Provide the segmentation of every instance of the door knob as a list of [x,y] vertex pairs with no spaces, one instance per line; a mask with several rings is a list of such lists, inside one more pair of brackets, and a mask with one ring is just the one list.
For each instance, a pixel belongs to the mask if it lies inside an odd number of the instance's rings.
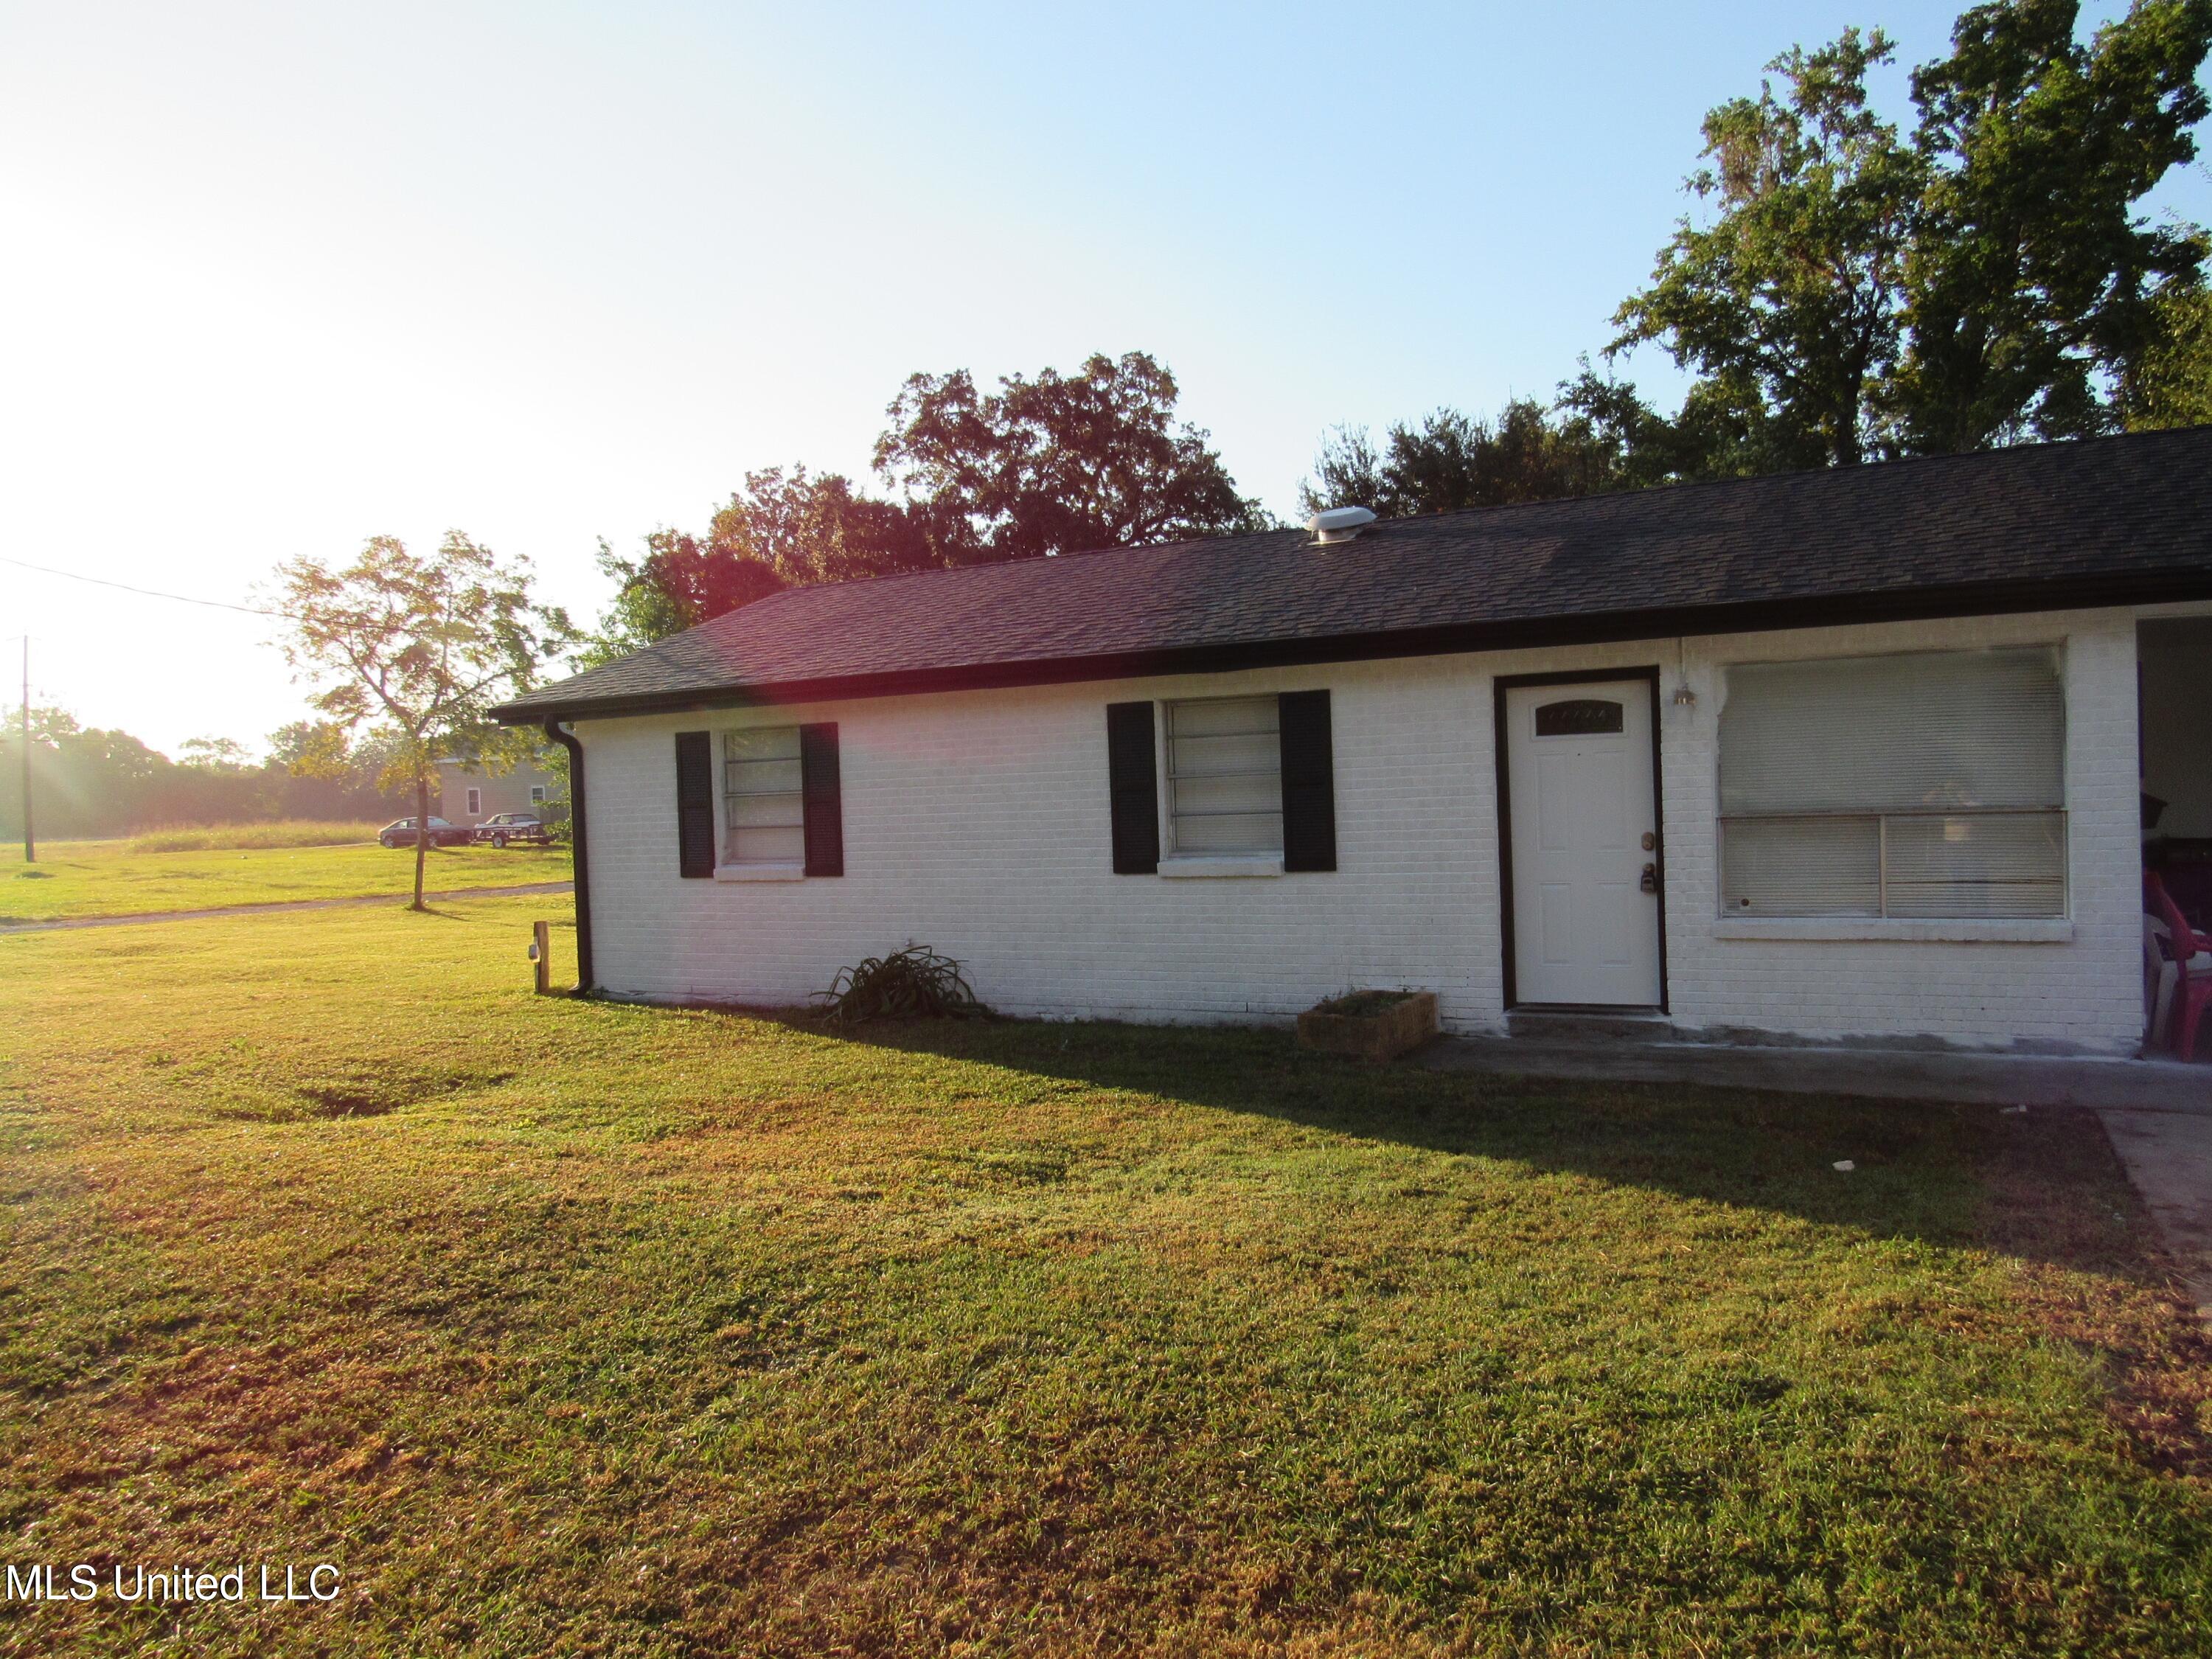
[[1640,885],[1643,893],[1655,895],[1659,891],[1657,866],[1656,862],[1647,862],[1643,867]]

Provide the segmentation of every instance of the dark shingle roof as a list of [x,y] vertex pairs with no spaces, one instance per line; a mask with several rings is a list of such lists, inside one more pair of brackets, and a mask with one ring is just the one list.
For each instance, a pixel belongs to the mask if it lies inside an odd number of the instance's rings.
[[925,689],[1031,683],[1894,617],[2212,596],[2212,426],[1443,514],[1383,522],[1348,544],[1314,546],[1304,531],[1123,549],[795,589],[770,597],[617,662],[527,694],[499,712],[508,720],[568,718],[747,701],[871,696]]

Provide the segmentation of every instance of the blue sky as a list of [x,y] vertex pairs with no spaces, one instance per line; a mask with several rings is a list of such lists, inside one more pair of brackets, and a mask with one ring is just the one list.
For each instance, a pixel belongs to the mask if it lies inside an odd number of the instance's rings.
[[[1885,26],[1901,48],[1882,95],[1904,113],[1904,66],[1942,51],[1955,6],[1854,5],[817,7],[729,5],[0,5],[0,204],[11,252],[0,264],[1,554],[228,600],[294,552],[341,556],[375,532],[430,544],[450,525],[535,561],[548,593],[590,615],[605,597],[591,562],[598,537],[625,547],[659,523],[699,524],[748,469],[794,460],[857,472],[905,374],[964,366],[986,377],[1140,348],[1168,362],[1243,488],[1286,514],[1323,428],[1547,392],[1595,348],[1681,212],[1704,110],[1758,83],[1763,62],[1856,22]],[[204,732],[254,739],[299,712],[298,692],[254,618],[131,598],[0,565],[0,635],[33,633],[35,696],[168,746]],[[2212,220],[2212,174],[2202,162],[2157,204]],[[1663,359],[1632,366],[1654,386],[1672,383]]]

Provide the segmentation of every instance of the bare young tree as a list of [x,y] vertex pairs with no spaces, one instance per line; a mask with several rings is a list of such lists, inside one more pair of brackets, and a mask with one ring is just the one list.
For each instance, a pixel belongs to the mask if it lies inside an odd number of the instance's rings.
[[527,560],[503,562],[459,531],[452,531],[432,558],[417,557],[394,537],[373,537],[350,562],[337,567],[303,556],[278,567],[275,596],[293,625],[283,647],[294,667],[317,687],[309,701],[336,734],[374,723],[395,740],[385,786],[411,783],[417,807],[413,908],[422,910],[429,802],[439,760],[465,754],[501,769],[513,763],[514,738],[490,726],[486,714],[500,699],[529,687],[543,661],[567,649],[576,636],[562,611],[533,603]]

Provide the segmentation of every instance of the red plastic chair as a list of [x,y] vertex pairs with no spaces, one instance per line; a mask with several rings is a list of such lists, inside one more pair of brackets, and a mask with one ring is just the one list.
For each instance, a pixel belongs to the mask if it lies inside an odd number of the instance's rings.
[[2212,1002],[2212,939],[2194,931],[2156,872],[2144,873],[2145,908],[2165,921],[2171,935],[2168,948],[2179,975],[2174,1016],[2179,1024],[2174,1047],[2184,1061],[2192,1059],[2197,1028],[2206,1006]]

